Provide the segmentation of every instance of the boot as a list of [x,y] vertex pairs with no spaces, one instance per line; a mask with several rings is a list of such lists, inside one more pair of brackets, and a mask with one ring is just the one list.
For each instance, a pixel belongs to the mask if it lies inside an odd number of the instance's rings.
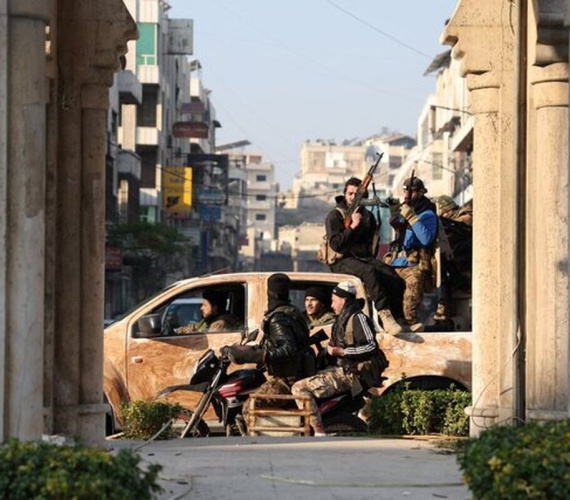
[[391,335],[398,335],[403,331],[401,326],[397,323],[389,309],[383,309],[378,312],[378,315],[381,322],[382,326],[387,333]]

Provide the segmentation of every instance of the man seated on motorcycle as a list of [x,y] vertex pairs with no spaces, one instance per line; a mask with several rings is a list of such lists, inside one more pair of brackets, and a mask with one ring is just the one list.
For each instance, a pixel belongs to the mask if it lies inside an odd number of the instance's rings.
[[330,309],[331,295],[327,288],[322,286],[311,286],[306,289],[304,302],[305,306],[305,311],[302,313],[304,318],[310,328],[333,322],[335,318],[334,314]]
[[199,322],[194,324],[179,327],[174,330],[176,334],[183,334],[207,332],[216,332],[229,331],[235,329],[240,323],[239,319],[226,310],[228,295],[226,292],[218,291],[210,289],[205,289],[202,295],[203,299],[201,310],[203,319]]
[[[320,413],[315,399],[327,397],[349,391],[355,396],[363,390],[359,370],[360,363],[371,359],[379,353],[379,348],[371,320],[362,312],[363,300],[356,298],[356,288],[350,282],[341,282],[334,289],[332,293],[332,309],[337,316],[332,328],[331,340],[326,348],[333,364],[311,377],[300,380],[293,385],[292,394],[296,396],[308,396],[310,400],[309,405],[311,410],[310,423],[316,437],[326,436],[325,431]],[[302,402],[297,400],[298,407],[302,408]]]
[[[229,356],[230,360],[237,364],[251,363],[266,364],[269,376],[267,381],[257,390],[255,394],[291,394],[290,390],[293,383],[302,378],[315,373],[315,354],[309,346],[309,338],[308,327],[299,310],[290,302],[289,297],[290,277],[281,273],[275,273],[268,280],[268,308],[265,313],[262,325],[262,330],[264,335],[260,345],[236,345],[223,347],[221,351],[223,355]],[[284,402],[277,400],[267,400],[259,406],[280,406]]]

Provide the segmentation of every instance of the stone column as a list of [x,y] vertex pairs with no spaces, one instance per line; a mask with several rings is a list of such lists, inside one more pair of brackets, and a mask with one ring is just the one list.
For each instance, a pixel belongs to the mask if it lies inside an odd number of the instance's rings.
[[514,40],[509,9],[504,9],[504,4],[491,0],[461,0],[443,34],[443,41],[453,47],[452,56],[461,61],[461,70],[467,81],[471,94],[471,112],[475,115],[473,161],[474,207],[473,250],[473,402],[468,411],[471,416],[471,434],[476,435],[487,426],[509,418],[512,413],[511,407],[513,382],[511,361],[516,327],[516,228],[513,213],[516,207],[516,171],[514,157],[514,77],[513,54]]
[[39,439],[43,431],[43,383],[44,288],[45,176],[46,80],[45,41],[45,28],[48,17],[48,3],[41,0],[0,0],[0,280],[0,406],[0,441],[13,437],[25,440]]
[[136,26],[121,0],[59,0],[57,54],[60,71],[58,82],[60,115],[59,122],[56,222],[54,364],[52,391],[53,397],[53,432],[79,437],[86,442],[101,442],[104,438],[106,405],[102,405],[103,329],[104,256],[105,233],[104,218],[106,127],[109,88],[112,84],[114,72],[119,69],[119,56],[125,53],[127,40],[136,38]]
[[568,270],[569,218],[568,101],[568,63],[557,63],[542,67],[532,66],[530,74],[532,97],[532,125],[529,129],[529,140],[532,144],[533,157],[529,158],[527,237],[528,259],[527,273],[529,284],[526,295],[527,313],[527,419],[566,419],[569,396],[569,312],[570,296]]

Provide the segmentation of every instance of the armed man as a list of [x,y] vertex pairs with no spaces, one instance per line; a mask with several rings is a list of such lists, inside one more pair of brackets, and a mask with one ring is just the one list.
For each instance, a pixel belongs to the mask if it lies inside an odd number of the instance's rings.
[[396,231],[397,236],[391,252],[385,257],[385,261],[390,264],[405,282],[405,289],[403,305],[405,319],[412,331],[423,331],[423,325],[419,320],[419,310],[422,302],[424,290],[428,279],[432,279],[433,270],[431,261],[438,230],[438,223],[435,205],[424,195],[428,192],[422,180],[414,176],[412,171],[412,176],[404,181],[403,189],[405,197],[403,205],[395,200],[387,200],[390,206],[390,224]]
[[354,202],[363,181],[355,177],[350,177],[345,184],[343,194],[335,197],[336,207],[327,214],[325,222],[327,239],[330,247],[341,255],[340,259],[330,265],[331,272],[351,274],[360,278],[363,282],[371,299],[376,307],[381,325],[388,334],[397,335],[403,331],[402,327],[395,318],[403,319],[402,302],[405,285],[392,268],[376,258],[378,249],[378,225],[372,213],[363,206],[354,207]]

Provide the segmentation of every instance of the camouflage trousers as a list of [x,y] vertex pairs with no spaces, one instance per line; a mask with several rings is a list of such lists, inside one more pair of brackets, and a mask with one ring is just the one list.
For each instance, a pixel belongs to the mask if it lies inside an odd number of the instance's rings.
[[[359,392],[363,389],[357,377],[354,373],[347,372],[341,367],[334,366],[326,368],[315,375],[298,381],[292,386],[291,391],[294,396],[309,396],[309,407],[311,412],[310,421],[311,427],[317,432],[323,432],[323,424],[319,409],[315,399],[333,396],[348,391]],[[302,409],[302,401],[297,401],[298,407]]]
[[403,300],[403,310],[406,321],[409,325],[413,325],[419,321],[419,311],[422,301],[426,274],[420,270],[418,265],[413,267],[396,267],[395,270],[398,275],[404,280],[406,285]]

